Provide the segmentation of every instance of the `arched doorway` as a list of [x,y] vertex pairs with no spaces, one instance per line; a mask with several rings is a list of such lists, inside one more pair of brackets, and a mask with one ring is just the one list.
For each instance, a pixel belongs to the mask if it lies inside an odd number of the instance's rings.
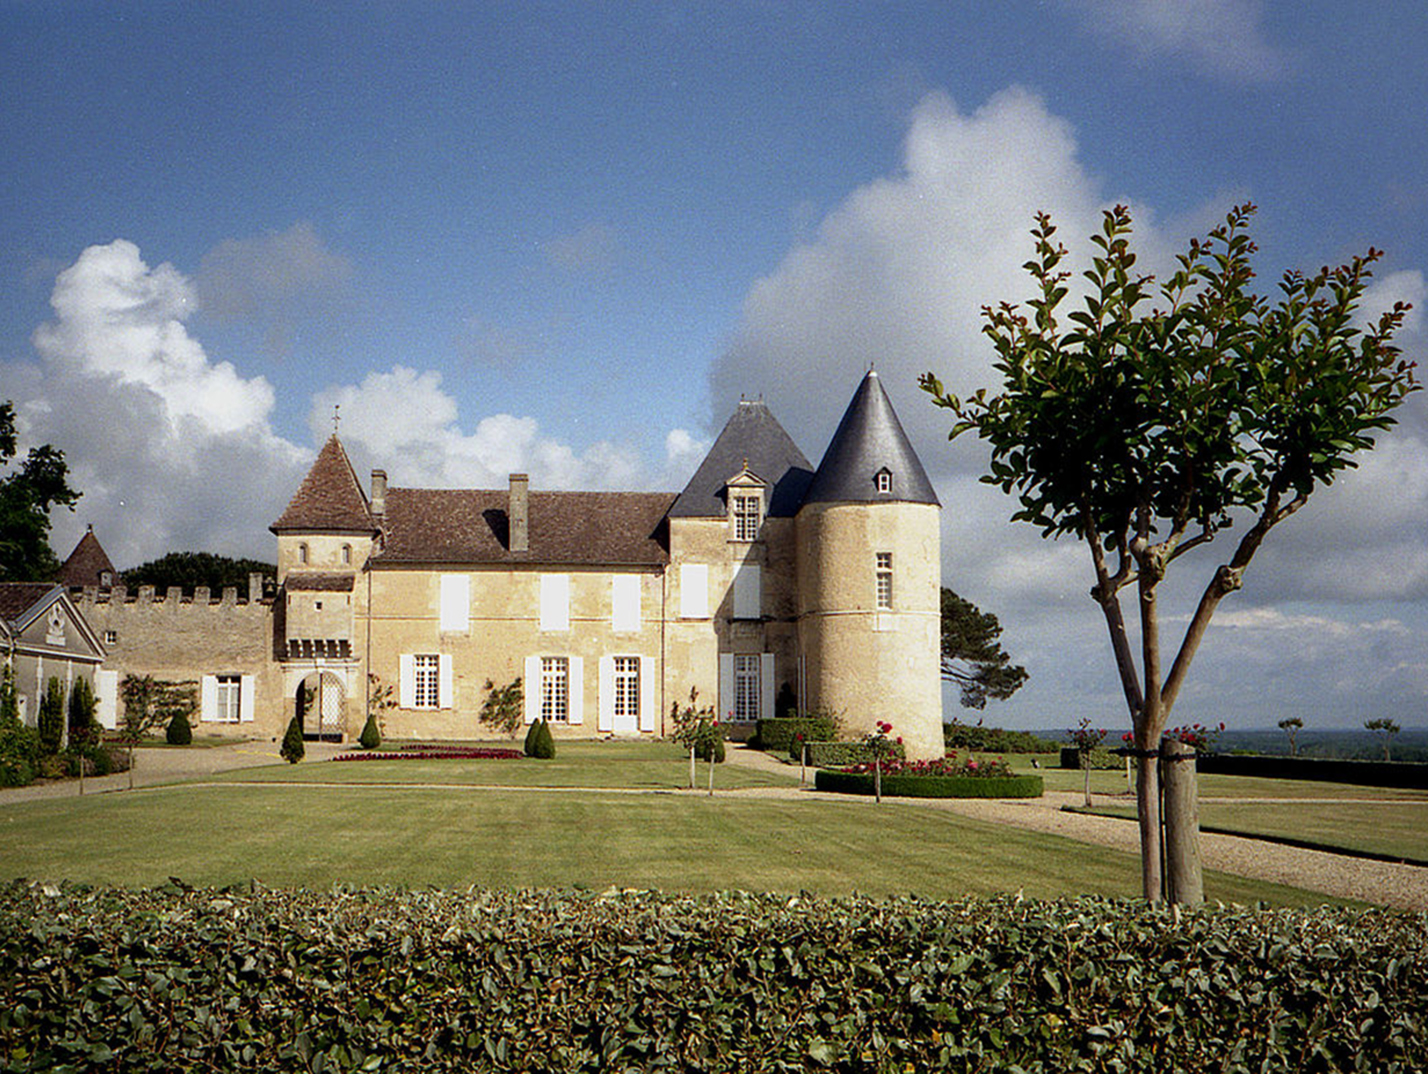
[[314,671],[300,682],[295,695],[296,711],[305,739],[341,742],[344,734],[345,690],[339,677],[329,672]]

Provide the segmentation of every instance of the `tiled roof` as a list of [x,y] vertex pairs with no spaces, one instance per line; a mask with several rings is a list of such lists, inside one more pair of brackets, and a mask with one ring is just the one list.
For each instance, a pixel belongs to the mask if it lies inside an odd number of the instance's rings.
[[376,528],[370,513],[366,495],[336,434],[328,439],[294,497],[281,517],[269,528],[276,533],[286,531],[345,531],[374,532]]
[[9,623],[15,623],[22,614],[43,598],[55,587],[54,583],[9,582],[0,584],[0,618]]
[[724,496],[726,483],[745,467],[769,484],[771,491],[767,515],[775,517],[792,517],[798,511],[813,473],[812,466],[763,402],[743,400],[730,418],[706,456],[670,511],[672,517],[722,518],[728,509]]
[[675,498],[673,493],[590,492],[531,492],[529,496],[528,553],[513,553],[508,550],[508,490],[461,490],[389,488],[386,501],[383,548],[371,561],[374,566],[414,563],[523,563],[580,566],[657,566],[668,562],[667,535],[663,520]]
[[64,586],[96,586],[101,584],[101,573],[108,572],[113,579],[118,576],[112,563],[90,528],[83,536],[58,572],[57,581]]
[[[875,372],[870,371],[864,378],[848,407],[807,491],[805,502],[911,502],[939,505],[939,500]],[[884,467],[891,473],[891,490],[887,493],[877,492],[876,475]]]
[[351,592],[354,587],[354,573],[346,572],[291,571],[286,575],[284,584],[288,590],[304,591]]

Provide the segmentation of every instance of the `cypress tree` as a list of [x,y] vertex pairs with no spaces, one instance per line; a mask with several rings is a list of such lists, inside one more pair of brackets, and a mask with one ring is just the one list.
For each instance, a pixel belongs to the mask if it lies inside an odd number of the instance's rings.
[[535,725],[537,729],[532,756],[541,759],[552,759],[555,755],[555,742],[547,721],[541,720]]
[[64,727],[65,697],[64,684],[56,677],[51,677],[48,681],[45,693],[41,701],[37,716],[37,727],[42,755],[53,755],[59,752],[62,743]]
[[525,756],[530,757],[535,756],[534,749],[538,734],[538,729],[542,721],[538,720],[529,725],[528,730],[523,743],[523,751]]
[[279,754],[290,763],[294,764],[302,760],[305,754],[305,748],[299,716],[295,715],[290,722],[284,735]]

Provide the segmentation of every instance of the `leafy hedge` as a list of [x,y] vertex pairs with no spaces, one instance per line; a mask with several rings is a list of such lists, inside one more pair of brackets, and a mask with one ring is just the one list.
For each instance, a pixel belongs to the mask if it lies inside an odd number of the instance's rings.
[[[813,741],[808,743],[808,763],[814,767],[825,768],[841,768],[856,764],[873,761],[875,757],[872,747],[861,741],[820,742]],[[892,756],[900,759],[906,755],[902,744],[894,742],[887,744]]]
[[[1093,770],[1123,770],[1125,766],[1125,757],[1108,748],[1098,747],[1091,751],[1089,767]],[[1063,769],[1080,770],[1080,748],[1073,746],[1062,746],[1060,750],[1059,767]]]
[[1043,739],[1029,732],[1015,731],[978,725],[968,725],[953,721],[943,725],[944,743],[947,748],[999,753],[1054,753],[1060,748],[1058,743]]
[[[894,774],[884,774],[881,778],[881,791],[884,796],[935,798],[1025,798],[1040,797],[1043,792],[1043,781],[1041,776],[997,776],[991,777]],[[840,793],[868,795],[874,794],[874,775],[869,773],[820,769],[815,775],[815,790]]]
[[833,717],[824,715],[807,715],[799,717],[764,718],[757,721],[756,747],[767,752],[789,751],[800,733],[806,741],[823,741],[835,739],[838,731],[837,722]]
[[632,892],[602,896],[540,892],[339,891],[89,890],[11,884],[0,887],[0,1070],[75,1070],[751,1070],[1208,1071],[1274,1070],[1407,1072],[1428,1067],[1428,923],[1423,916],[1381,911],[1207,909],[1177,914],[1099,897],[1051,903],[1008,898],[937,903],[912,899],[831,901],[734,893],[693,899]]
[[1238,755],[1213,754],[1197,757],[1197,768],[1200,772],[1302,780],[1339,782],[1367,786],[1379,786],[1428,790],[1428,764],[1388,761],[1327,759],[1270,755]]

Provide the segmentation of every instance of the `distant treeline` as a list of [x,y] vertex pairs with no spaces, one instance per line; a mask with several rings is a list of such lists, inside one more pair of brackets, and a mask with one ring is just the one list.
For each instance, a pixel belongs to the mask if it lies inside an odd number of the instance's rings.
[[277,569],[274,564],[248,559],[236,559],[204,552],[176,552],[122,572],[122,581],[131,590],[143,585],[152,585],[159,594],[176,585],[189,595],[197,586],[207,586],[215,597],[226,587],[236,587],[241,595],[246,595],[250,573],[265,575],[265,588],[274,587]]
[[[1296,755],[1301,757],[1342,760],[1382,760],[1384,756],[1383,738],[1380,734],[1361,729],[1337,729],[1317,730],[1306,727],[1298,732]],[[1218,736],[1216,751],[1222,753],[1248,753],[1290,756],[1290,741],[1287,733],[1278,729],[1237,730],[1229,728]],[[1428,763],[1428,727],[1410,727],[1390,737],[1391,760]],[[1063,743],[1070,740],[1065,730],[1040,730],[1034,734]],[[1112,747],[1121,745],[1120,739],[1123,729],[1115,729],[1107,736],[1106,745]]]

